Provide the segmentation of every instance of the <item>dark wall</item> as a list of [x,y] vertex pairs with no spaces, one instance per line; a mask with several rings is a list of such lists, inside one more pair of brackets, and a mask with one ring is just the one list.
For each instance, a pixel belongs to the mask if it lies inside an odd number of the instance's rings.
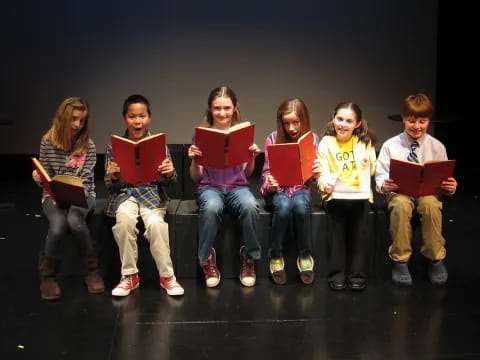
[[357,101],[381,141],[401,130],[401,124],[388,120],[388,115],[398,113],[402,99],[409,93],[423,91],[435,98],[437,29],[437,0],[405,0],[401,1],[355,0],[321,1],[316,0],[236,1],[163,0],[113,1],[84,0],[16,1],[0,1],[0,39],[2,46],[0,67],[0,154],[30,154],[38,151],[41,136],[50,126],[53,114],[63,98],[74,95],[86,98],[91,106],[91,120],[97,152],[104,153],[111,133],[122,133],[121,109],[123,100],[132,93],[143,93],[152,103],[152,132],[166,132],[169,144],[187,143],[203,115],[209,90],[219,85],[228,84],[237,92],[243,118],[256,123],[255,141],[261,146],[275,126],[276,108],[287,97],[300,97],[308,104],[314,130],[322,132],[336,104],[342,101]]
[[440,1],[439,6],[437,84],[436,119],[437,121],[435,134],[446,146],[449,157],[457,160],[455,173],[460,189],[478,191],[478,184],[480,177],[480,169],[478,165],[477,134],[479,134],[480,126],[474,96],[478,94],[478,89],[476,84],[478,61],[473,54],[478,38],[474,37],[475,32],[473,28],[478,21],[472,4],[462,1],[458,2]]

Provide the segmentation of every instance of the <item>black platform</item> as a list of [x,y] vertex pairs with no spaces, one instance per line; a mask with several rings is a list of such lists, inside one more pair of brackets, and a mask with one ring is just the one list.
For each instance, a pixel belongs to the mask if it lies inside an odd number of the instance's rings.
[[[104,269],[117,269],[106,276],[107,291],[100,295],[88,294],[81,278],[75,272],[75,256],[65,267],[61,277],[63,296],[60,301],[48,302],[40,299],[36,266],[38,253],[44,244],[45,219],[41,215],[38,190],[30,181],[16,181],[4,182],[0,199],[0,241],[4,256],[1,267],[0,314],[0,359],[224,359],[272,359],[293,357],[307,359],[479,359],[480,352],[477,341],[480,330],[479,290],[480,274],[477,256],[480,252],[480,199],[473,193],[461,192],[444,200],[444,233],[447,239],[449,283],[443,288],[431,287],[426,278],[424,264],[417,255],[412,270],[415,285],[409,289],[395,288],[389,281],[389,265],[386,261],[386,243],[375,248],[375,271],[378,276],[372,277],[366,290],[360,293],[331,291],[325,283],[325,254],[317,249],[317,279],[312,286],[303,286],[293,274],[285,286],[275,286],[267,276],[266,260],[260,262],[258,284],[253,288],[243,288],[237,278],[235,244],[226,244],[232,248],[230,262],[226,256],[221,265],[227,275],[218,288],[206,289],[198,272],[196,260],[195,226],[179,226],[178,220],[170,231],[183,231],[188,242],[174,244],[173,253],[181,255],[183,246],[194,256],[190,259],[174,258],[178,276],[185,288],[185,296],[177,298],[168,297],[152,276],[142,276],[142,286],[125,299],[113,299],[109,293],[119,276],[115,245],[111,242],[110,264],[104,261]],[[141,273],[150,274],[155,271],[147,250],[142,253]],[[320,233],[323,219],[320,215],[316,224]],[[385,222],[374,226],[385,231]],[[172,203],[177,213],[181,202]],[[383,238],[388,235],[377,231],[376,236]],[[107,235],[101,237],[108,244]]]

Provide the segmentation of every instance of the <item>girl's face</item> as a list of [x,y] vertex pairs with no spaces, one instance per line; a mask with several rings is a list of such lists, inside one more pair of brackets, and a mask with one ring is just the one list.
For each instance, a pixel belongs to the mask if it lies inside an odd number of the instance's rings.
[[77,110],[77,109],[72,111],[71,124],[71,129],[72,133],[74,136],[78,134],[83,128],[85,124],[85,121],[87,113],[85,110]]
[[212,115],[213,121],[213,127],[218,129],[222,129],[222,130],[230,128],[232,118],[235,111],[236,111],[236,107],[233,105],[232,100],[228,97],[218,97],[213,100],[211,104],[210,111]]
[[409,116],[407,117],[402,117],[405,129],[407,133],[412,139],[417,140],[421,138],[427,131],[429,124],[429,117],[419,117]]
[[297,140],[299,137],[301,125],[300,121],[297,116],[294,112],[290,112],[292,113],[285,114],[283,115],[282,120],[284,130],[291,141],[292,140]]
[[333,123],[336,134],[337,140],[341,142],[346,142],[350,140],[353,134],[353,131],[361,125],[361,122],[357,121],[356,113],[350,109],[346,108],[344,109],[339,109],[333,119]]
[[128,106],[128,109],[124,117],[125,124],[128,131],[129,137],[130,140],[137,141],[143,138],[147,132],[149,124],[151,119],[149,115],[148,110],[146,105],[142,103],[133,103]]

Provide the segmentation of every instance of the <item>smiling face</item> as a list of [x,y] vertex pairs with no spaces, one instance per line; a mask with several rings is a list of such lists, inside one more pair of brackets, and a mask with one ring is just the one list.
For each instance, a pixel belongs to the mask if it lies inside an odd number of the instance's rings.
[[429,121],[430,121],[428,117],[405,116],[402,117],[406,133],[414,140],[418,140],[419,139],[426,134],[429,125]]
[[218,97],[213,100],[209,109],[212,115],[213,121],[213,127],[217,129],[223,130],[227,130],[231,125],[232,118],[236,109],[232,101],[229,97]]
[[283,127],[286,135],[288,136],[289,140],[296,140],[299,138],[301,127],[301,123],[297,116],[294,112],[292,112],[287,114],[283,115],[282,120]]
[[361,125],[361,122],[357,120],[357,116],[355,112],[348,108],[343,108],[338,110],[333,119],[333,125],[336,133],[336,137],[339,142],[346,142],[350,140],[353,134],[353,131]]
[[124,116],[125,123],[129,136],[129,140],[137,141],[143,138],[147,133],[151,118],[148,112],[147,105],[140,103],[133,103],[128,106],[127,111]]

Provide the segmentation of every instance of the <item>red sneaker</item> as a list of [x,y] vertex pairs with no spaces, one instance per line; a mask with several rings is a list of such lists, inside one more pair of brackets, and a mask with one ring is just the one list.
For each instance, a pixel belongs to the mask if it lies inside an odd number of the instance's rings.
[[182,286],[177,281],[175,277],[176,276],[169,277],[171,278],[160,277],[160,283],[161,287],[165,289],[168,295],[175,296],[183,295],[184,294],[184,290]]
[[214,248],[212,247],[209,258],[205,262],[200,264],[204,273],[206,284],[206,286],[210,288],[215,287],[220,283],[220,278],[221,278],[219,270],[216,265],[216,253]]
[[241,264],[240,274],[239,278],[242,284],[247,287],[251,287],[255,285],[256,279],[255,264],[253,259],[250,259],[242,254],[243,250],[243,245],[240,250],[240,254]]
[[138,287],[140,283],[140,279],[139,278],[138,273],[135,274],[122,276],[122,277],[119,283],[112,291],[112,295],[115,296],[125,296],[129,295],[130,292]]

